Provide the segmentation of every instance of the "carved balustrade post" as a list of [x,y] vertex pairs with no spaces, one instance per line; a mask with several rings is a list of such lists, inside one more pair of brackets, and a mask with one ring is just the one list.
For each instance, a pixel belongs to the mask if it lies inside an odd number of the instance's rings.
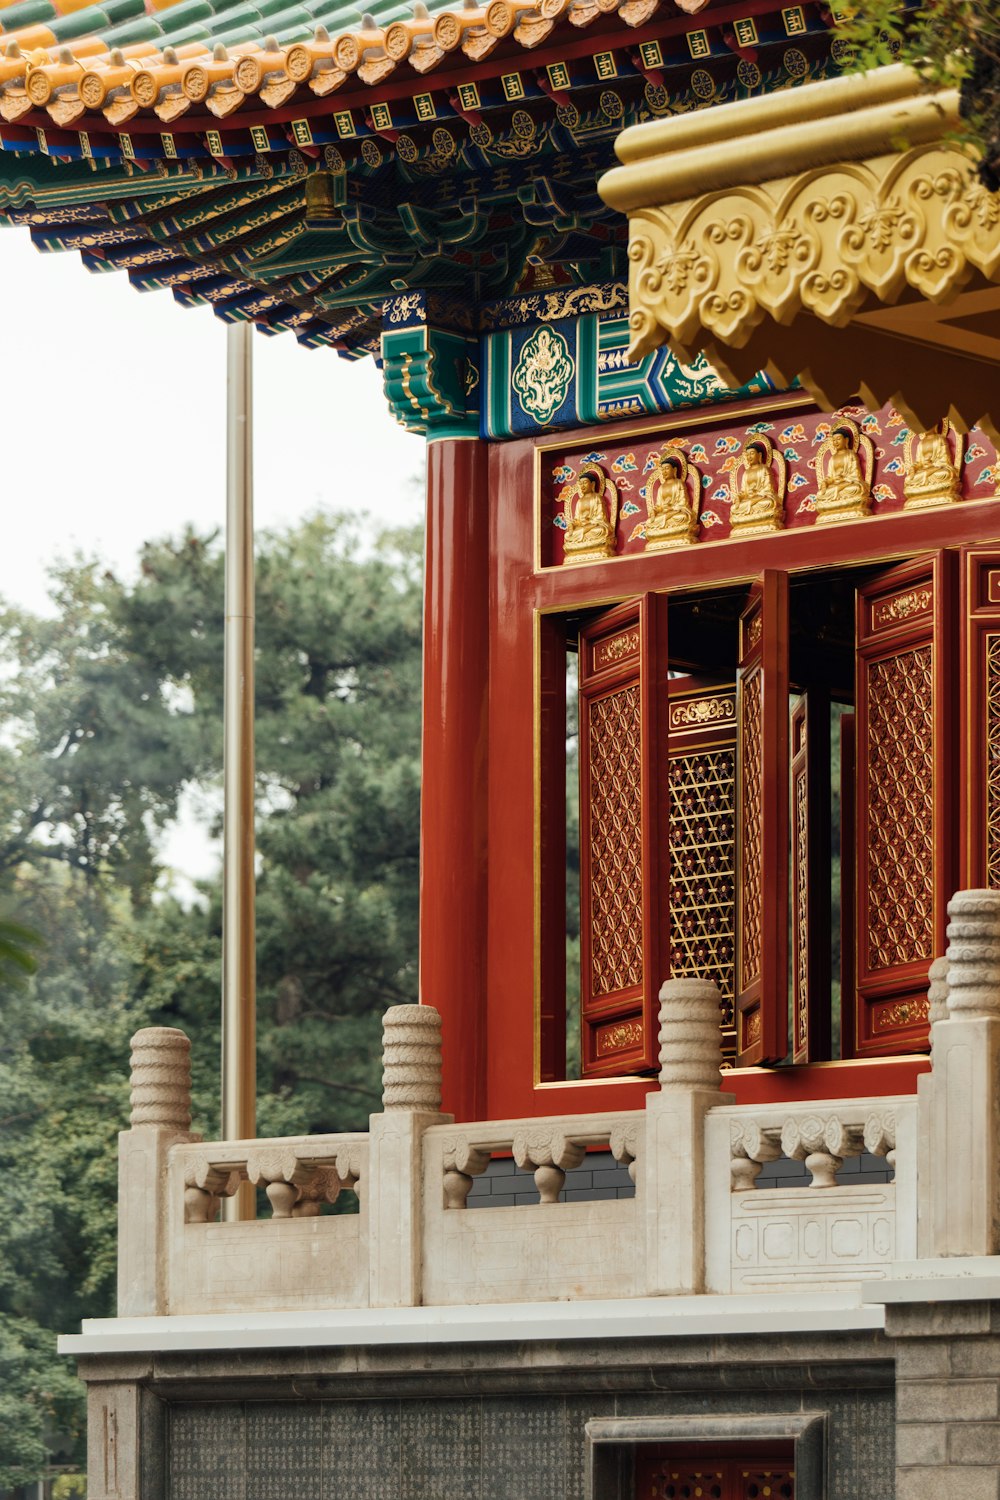
[[811,1115],[803,1117],[791,1116],[781,1130],[782,1153],[790,1159],[803,1161],[811,1176],[810,1187],[816,1189],[836,1187],[836,1175],[847,1156],[859,1156],[864,1149],[864,1127],[859,1124],[845,1124],[836,1114],[828,1117]]
[[736,1192],[751,1190],[760,1174],[764,1163],[779,1159],[783,1154],[780,1130],[763,1128],[754,1119],[745,1119],[733,1123],[730,1128],[731,1154],[731,1191]]
[[948,905],[949,918],[947,959],[936,961],[929,974],[932,1029],[932,1073],[918,1080],[918,1253],[923,1257],[997,1254],[1000,1250],[1000,890],[958,891]]
[[344,1184],[335,1167],[304,1159],[291,1147],[276,1148],[262,1145],[252,1150],[247,1157],[246,1172],[248,1180],[258,1187],[263,1187],[271,1207],[273,1219],[320,1215],[323,1202],[335,1203]]
[[130,1128],[119,1135],[118,1246],[118,1316],[156,1315],[167,1312],[168,1223],[167,1200],[167,1162],[170,1146],[190,1139],[190,1041],[179,1029],[159,1027],[139,1030],[131,1039],[131,1105]]
[[443,1207],[449,1210],[465,1210],[474,1177],[480,1175],[488,1168],[491,1157],[490,1151],[476,1146],[464,1135],[457,1135],[446,1140],[443,1147]]
[[532,1169],[541,1204],[557,1204],[565,1181],[566,1172],[580,1166],[586,1155],[585,1147],[570,1139],[558,1128],[535,1127],[514,1133],[512,1153],[517,1166],[523,1170]]
[[705,1285],[705,1191],[730,1192],[729,1182],[705,1183],[705,1115],[715,1106],[733,1102],[732,1096],[720,1094],[721,1039],[719,990],[712,981],[697,979],[678,979],[665,982],[660,990],[660,1090],[647,1095],[646,1145],[639,1166],[639,1194],[646,1216],[647,1289],[651,1294],[700,1293]]
[[368,1192],[371,1306],[416,1306],[421,1302],[422,1186],[422,1135],[428,1127],[450,1121],[452,1117],[441,1113],[441,1019],[435,1008],[423,1005],[397,1005],[387,1010],[383,1019],[383,1113],[371,1116]]

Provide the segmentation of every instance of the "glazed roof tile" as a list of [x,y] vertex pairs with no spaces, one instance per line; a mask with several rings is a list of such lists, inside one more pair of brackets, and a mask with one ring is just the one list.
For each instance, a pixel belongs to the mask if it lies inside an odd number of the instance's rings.
[[343,0],[106,0],[86,5],[78,0],[17,0],[0,8],[0,118],[11,124],[44,111],[57,128],[99,128],[102,120],[119,129],[139,115],[173,126],[182,116],[226,118],[246,106],[254,112],[278,109],[297,96],[329,96],[353,80],[373,89],[401,70],[411,79],[436,71],[456,55],[478,64],[499,47],[511,52],[538,47],[557,27],[583,27],[615,17],[628,28],[646,24],[658,9],[694,16],[711,0],[494,0],[428,7],[419,0],[373,0],[365,14]]

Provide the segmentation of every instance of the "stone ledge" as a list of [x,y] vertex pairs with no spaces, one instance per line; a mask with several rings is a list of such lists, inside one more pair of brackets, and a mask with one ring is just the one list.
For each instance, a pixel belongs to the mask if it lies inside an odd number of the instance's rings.
[[984,1302],[1000,1300],[1000,1256],[977,1256],[895,1263],[890,1269],[892,1274],[885,1280],[862,1287],[861,1300],[866,1303],[895,1304],[929,1303],[947,1301],[969,1301]]
[[183,1352],[344,1346],[502,1342],[742,1335],[770,1335],[882,1330],[885,1312],[878,1306],[862,1306],[857,1287],[841,1293],[704,1296],[554,1303],[290,1313],[231,1314],[86,1320],[81,1334],[60,1337],[59,1352],[72,1356],[178,1351]]

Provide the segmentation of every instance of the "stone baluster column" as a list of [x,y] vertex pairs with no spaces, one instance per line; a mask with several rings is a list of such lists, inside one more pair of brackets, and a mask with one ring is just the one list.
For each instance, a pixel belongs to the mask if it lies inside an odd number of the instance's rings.
[[422,1135],[429,1126],[450,1122],[453,1116],[441,1114],[441,1019],[434,1007],[423,1005],[398,1005],[386,1010],[383,1020],[383,1113],[371,1116],[368,1194],[371,1305],[383,1307],[417,1306],[421,1300],[422,1209]]
[[660,1090],[647,1095],[646,1145],[639,1164],[641,1176],[641,1201],[646,1223],[647,1289],[650,1294],[697,1293],[705,1289],[705,1191],[731,1192],[728,1178],[715,1185],[705,1182],[704,1122],[709,1109],[733,1102],[733,1096],[720,1094],[721,1039],[719,990],[713,982],[700,979],[680,979],[664,982],[660,992]]
[[131,1128],[119,1134],[118,1274],[118,1316],[158,1315],[168,1311],[167,1266],[168,1262],[167,1159],[170,1146],[190,1139],[190,1040],[181,1030],[160,1027],[140,1029],[131,1039]]
[[[923,1257],[990,1255],[1000,1253],[1000,891],[972,890],[957,892],[947,907],[950,919],[946,965],[939,960],[931,968],[932,1074],[919,1082],[918,1254]],[[944,1002],[947,1018],[940,1019]]]

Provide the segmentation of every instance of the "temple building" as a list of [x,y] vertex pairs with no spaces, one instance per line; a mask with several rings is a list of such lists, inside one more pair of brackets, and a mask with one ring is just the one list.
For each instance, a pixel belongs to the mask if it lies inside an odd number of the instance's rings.
[[[0,11],[0,212],[47,250],[79,250],[87,266],[350,358],[375,358],[392,412],[428,442],[420,961],[422,1005],[386,1011],[384,1104],[365,1134],[206,1142],[190,1133],[187,1038],[156,1028],[133,1039],[133,1120],[121,1138],[118,1314],[63,1339],[89,1388],[90,1500],[673,1500],[999,1498],[1000,1483],[1000,203],[953,138],[958,96],[929,92],[901,65],[845,77],[837,17],[814,0],[470,0],[458,9],[380,0],[361,18],[332,0],[18,0]],[[220,1208],[249,1182],[266,1194],[267,1212],[239,1220]]]

